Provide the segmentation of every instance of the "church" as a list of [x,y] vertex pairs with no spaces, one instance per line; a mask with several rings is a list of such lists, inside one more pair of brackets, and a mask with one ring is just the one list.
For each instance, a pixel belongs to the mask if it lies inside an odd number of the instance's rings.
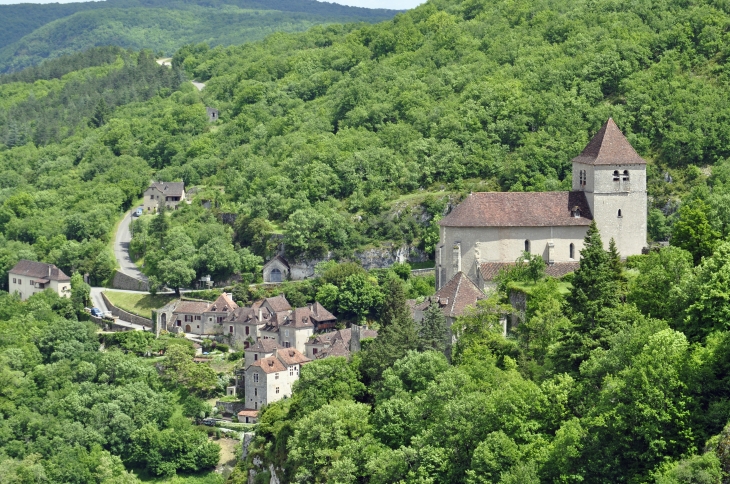
[[559,277],[577,269],[584,238],[589,225],[595,220],[605,246],[613,238],[622,257],[641,253],[646,244],[647,224],[646,161],[638,155],[612,119],[609,119],[587,145],[580,155],[572,160],[572,190],[568,192],[492,192],[472,193],[440,221],[440,239],[436,249],[436,288],[440,289],[461,272],[483,290],[490,285],[501,269],[510,265],[525,251],[543,257],[547,265],[546,271],[548,275]]

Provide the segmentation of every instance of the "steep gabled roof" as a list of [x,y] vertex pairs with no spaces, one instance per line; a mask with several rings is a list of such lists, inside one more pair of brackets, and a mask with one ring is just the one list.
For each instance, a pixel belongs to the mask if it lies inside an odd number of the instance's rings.
[[251,364],[248,368],[255,367],[259,367],[267,374],[286,371],[286,368],[276,355],[271,356],[266,358],[260,359]]
[[436,292],[436,294],[419,305],[417,309],[426,310],[432,301],[436,301],[446,316],[454,318],[462,315],[467,306],[475,306],[478,301],[486,297],[484,293],[462,272],[458,272],[449,282]]
[[292,307],[286,298],[283,294],[278,296],[267,298],[264,300],[273,310],[276,313],[287,311],[291,311]]
[[310,319],[311,313],[310,308],[306,307],[304,308],[296,308],[288,315],[284,321],[283,325],[285,326],[292,327],[297,329],[302,328],[310,328],[314,326]]
[[633,164],[646,164],[646,161],[638,155],[611,117],[595,135],[584,149],[581,154],[572,160],[574,162],[597,165],[611,165],[618,164],[622,165]]
[[290,267],[288,263],[284,258],[279,255],[276,255],[276,256],[266,263],[263,267],[265,268],[270,265],[276,261],[282,263],[288,270]]
[[17,275],[36,278],[40,280],[52,280],[62,282],[70,281],[70,277],[54,265],[50,264],[25,260],[21,260],[8,272]]
[[182,197],[184,190],[184,182],[152,182],[148,188],[155,188],[166,196],[177,196]]
[[[442,226],[457,227],[505,227],[526,226],[530,227],[547,226],[585,226],[590,225],[592,217],[584,192],[575,192],[480,192],[471,194],[438,223]],[[577,207],[581,215],[576,217],[574,211]]]
[[302,364],[311,361],[305,356],[295,348],[286,348],[284,349],[277,349],[275,354],[285,365],[289,365]]
[[223,293],[208,307],[207,311],[212,312],[233,312],[240,307],[232,300],[231,296],[227,293]]
[[316,302],[308,306],[311,312],[310,318],[318,323],[328,321],[335,321],[336,317],[319,303],[320,302]]
[[262,324],[262,322],[258,320],[257,311],[252,308],[246,307],[239,307],[233,311],[228,321],[235,322],[245,324]]
[[337,356],[349,358],[351,354],[349,347],[343,340],[338,339],[333,342],[331,346],[325,348],[317,355],[317,359]]
[[267,339],[259,338],[255,344],[250,346],[243,351],[245,352],[268,353],[272,353],[278,349],[284,349],[284,347],[279,344],[273,339]]

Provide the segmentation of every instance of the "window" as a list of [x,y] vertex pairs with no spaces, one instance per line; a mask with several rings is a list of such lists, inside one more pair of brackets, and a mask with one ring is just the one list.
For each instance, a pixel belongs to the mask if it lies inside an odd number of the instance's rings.
[[318,349],[317,348],[313,348],[312,353],[314,355],[316,355],[318,353]]
[[276,387],[275,390],[276,394],[279,394],[280,392],[280,387]]
[[13,278],[13,283],[16,283],[16,278]]
[[625,181],[629,180],[629,174],[628,170],[624,170],[623,173],[623,180]]
[[195,327],[198,329],[201,327],[198,325]]
[[22,285],[22,280],[20,279],[18,279],[18,285]]
[[255,402],[255,409],[258,409],[258,402]]
[[618,211],[618,217],[621,218],[622,218],[622,212],[620,208]]
[[245,328],[245,334],[248,335],[249,335],[250,331],[250,329],[247,325]]
[[254,396],[257,396],[257,388],[254,388]]
[[618,181],[619,179],[619,174],[618,170],[615,170],[613,173],[613,179],[614,181]]
[[176,323],[179,328],[181,325],[181,321],[179,320],[177,320]]
[[574,259],[575,257],[575,247],[573,243],[571,243],[569,247],[569,257],[570,259]]
[[530,242],[529,240],[525,240],[524,245],[524,251],[526,252],[530,252]]
[[289,336],[289,332],[288,329],[285,329],[284,334],[285,337],[288,337]]
[[256,354],[254,354],[254,361],[257,361],[258,357],[258,355]]
[[294,367],[292,366],[290,366],[290,376],[293,376],[294,374]]
[[224,320],[225,318],[223,316],[219,316],[218,318],[217,316],[217,321],[220,325]]
[[285,342],[284,344],[285,348],[289,348],[290,346],[290,342]]
[[155,196],[154,195],[150,195],[150,199],[153,200],[155,199]]
[[229,326],[229,333],[232,334],[234,333],[234,328],[233,326]]
[[279,373],[275,373],[275,379],[279,379]]
[[195,316],[195,320],[198,321],[202,320],[201,319],[201,316],[197,315],[199,316]]
[[258,383],[259,381],[259,377],[258,373],[254,373],[253,377],[254,383]]

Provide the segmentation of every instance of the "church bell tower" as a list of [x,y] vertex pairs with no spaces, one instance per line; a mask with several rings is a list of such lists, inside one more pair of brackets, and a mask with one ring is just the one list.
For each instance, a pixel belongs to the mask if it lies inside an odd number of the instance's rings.
[[639,156],[611,118],[609,119],[587,145],[581,154],[572,160],[573,166],[572,190],[584,193],[606,249],[611,238],[615,240],[621,257],[640,254],[646,245],[647,235],[647,214],[646,161]]

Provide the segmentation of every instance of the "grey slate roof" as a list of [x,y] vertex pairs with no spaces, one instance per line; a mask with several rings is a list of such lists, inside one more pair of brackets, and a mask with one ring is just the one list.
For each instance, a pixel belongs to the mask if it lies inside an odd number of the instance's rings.
[[9,273],[21,276],[32,277],[38,279],[52,280],[54,281],[65,282],[70,281],[70,277],[54,265],[45,263],[26,260],[20,260],[9,272]]

